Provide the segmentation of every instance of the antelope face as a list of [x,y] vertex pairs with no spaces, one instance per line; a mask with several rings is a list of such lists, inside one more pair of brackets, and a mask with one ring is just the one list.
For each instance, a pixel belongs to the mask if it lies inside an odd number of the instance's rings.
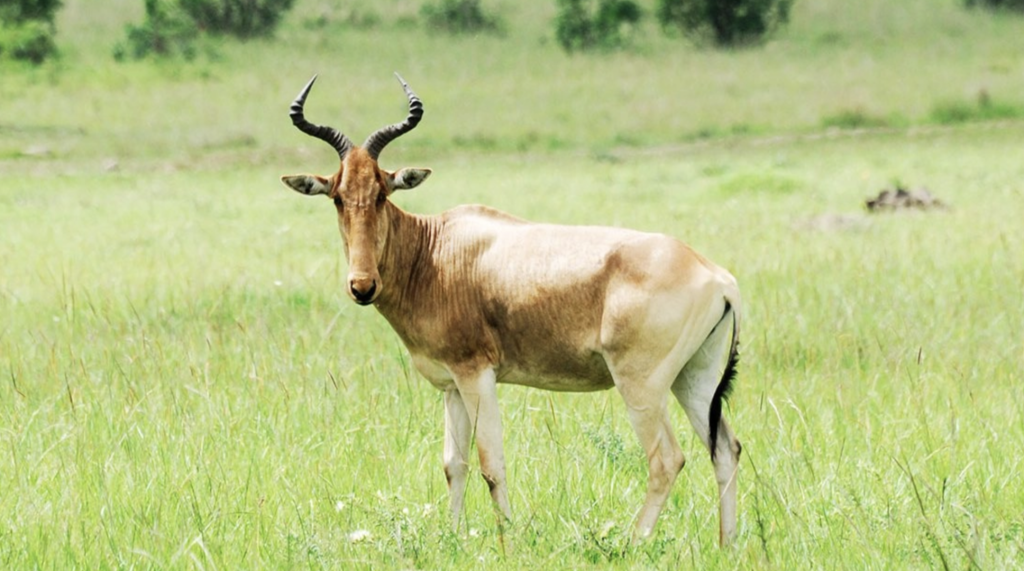
[[368,305],[377,300],[383,288],[379,269],[380,261],[384,258],[390,226],[390,208],[388,198],[394,190],[415,188],[429,176],[430,169],[402,169],[393,173],[379,168],[377,161],[380,151],[392,140],[415,127],[422,116],[422,104],[403,80],[402,83],[410,102],[410,113],[405,122],[380,129],[370,136],[362,147],[354,146],[348,138],[332,128],[316,126],[306,121],[303,115],[303,106],[314,81],[315,76],[306,86],[291,106],[291,118],[298,129],[332,145],[338,153],[342,163],[339,171],[334,176],[298,175],[285,176],[281,179],[287,186],[305,195],[323,194],[332,199],[335,205],[349,267],[347,282],[347,294],[359,305]]

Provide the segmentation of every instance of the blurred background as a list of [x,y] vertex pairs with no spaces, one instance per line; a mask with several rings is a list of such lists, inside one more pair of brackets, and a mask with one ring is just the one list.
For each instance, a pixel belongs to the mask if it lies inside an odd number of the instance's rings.
[[[112,0],[98,3],[75,0],[5,0],[5,4],[49,5],[49,18],[4,26],[0,156],[9,162],[48,151],[70,160],[63,169],[81,161],[174,160],[203,163],[230,160],[240,151],[253,160],[296,147],[296,135],[288,132],[286,106],[311,74],[321,74],[309,114],[359,140],[378,126],[401,117],[404,101],[391,72],[401,72],[426,103],[427,119],[402,146],[407,152],[452,154],[457,151],[543,152],[569,149],[589,152],[669,146],[739,136],[768,136],[866,128],[893,129],[1024,117],[1024,17],[1011,1],[992,10],[979,0],[828,1],[754,0],[736,3],[689,0],[384,0],[368,3],[319,0]],[[50,35],[26,55],[17,53],[25,28]],[[733,19],[716,15],[715,4],[733,5]],[[720,39],[711,23],[717,18],[729,33]]]

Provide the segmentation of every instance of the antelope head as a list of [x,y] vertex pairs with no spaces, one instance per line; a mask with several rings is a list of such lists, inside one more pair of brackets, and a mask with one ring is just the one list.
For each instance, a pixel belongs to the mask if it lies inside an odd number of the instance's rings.
[[290,114],[293,124],[301,131],[331,145],[339,155],[341,162],[339,170],[331,176],[305,175],[282,176],[283,184],[304,195],[324,195],[334,200],[348,264],[347,293],[357,304],[366,305],[373,303],[381,293],[382,284],[378,267],[386,245],[392,217],[396,210],[388,202],[388,197],[396,190],[415,188],[432,173],[429,169],[404,168],[393,172],[381,169],[378,164],[378,158],[382,150],[393,140],[413,129],[421,120],[423,113],[422,102],[396,72],[409,101],[409,114],[403,122],[381,128],[369,136],[361,147],[354,145],[345,135],[330,127],[314,125],[304,118],[303,107],[316,78],[310,80],[291,104]]

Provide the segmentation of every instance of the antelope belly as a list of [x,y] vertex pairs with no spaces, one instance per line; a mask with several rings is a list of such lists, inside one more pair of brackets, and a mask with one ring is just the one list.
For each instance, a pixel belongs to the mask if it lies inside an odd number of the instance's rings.
[[559,359],[549,356],[545,359],[523,363],[507,364],[498,368],[498,382],[503,383],[520,385],[547,390],[565,392],[584,392],[605,390],[614,386],[614,382],[603,357],[596,352],[586,356],[563,356]]

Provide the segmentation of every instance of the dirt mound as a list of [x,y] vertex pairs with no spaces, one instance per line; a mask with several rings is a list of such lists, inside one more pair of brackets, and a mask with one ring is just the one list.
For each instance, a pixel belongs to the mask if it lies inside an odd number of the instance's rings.
[[933,195],[928,188],[924,187],[911,190],[898,186],[897,187],[884,189],[875,197],[867,199],[865,203],[867,210],[872,213],[912,209],[919,210],[944,209],[948,207]]

